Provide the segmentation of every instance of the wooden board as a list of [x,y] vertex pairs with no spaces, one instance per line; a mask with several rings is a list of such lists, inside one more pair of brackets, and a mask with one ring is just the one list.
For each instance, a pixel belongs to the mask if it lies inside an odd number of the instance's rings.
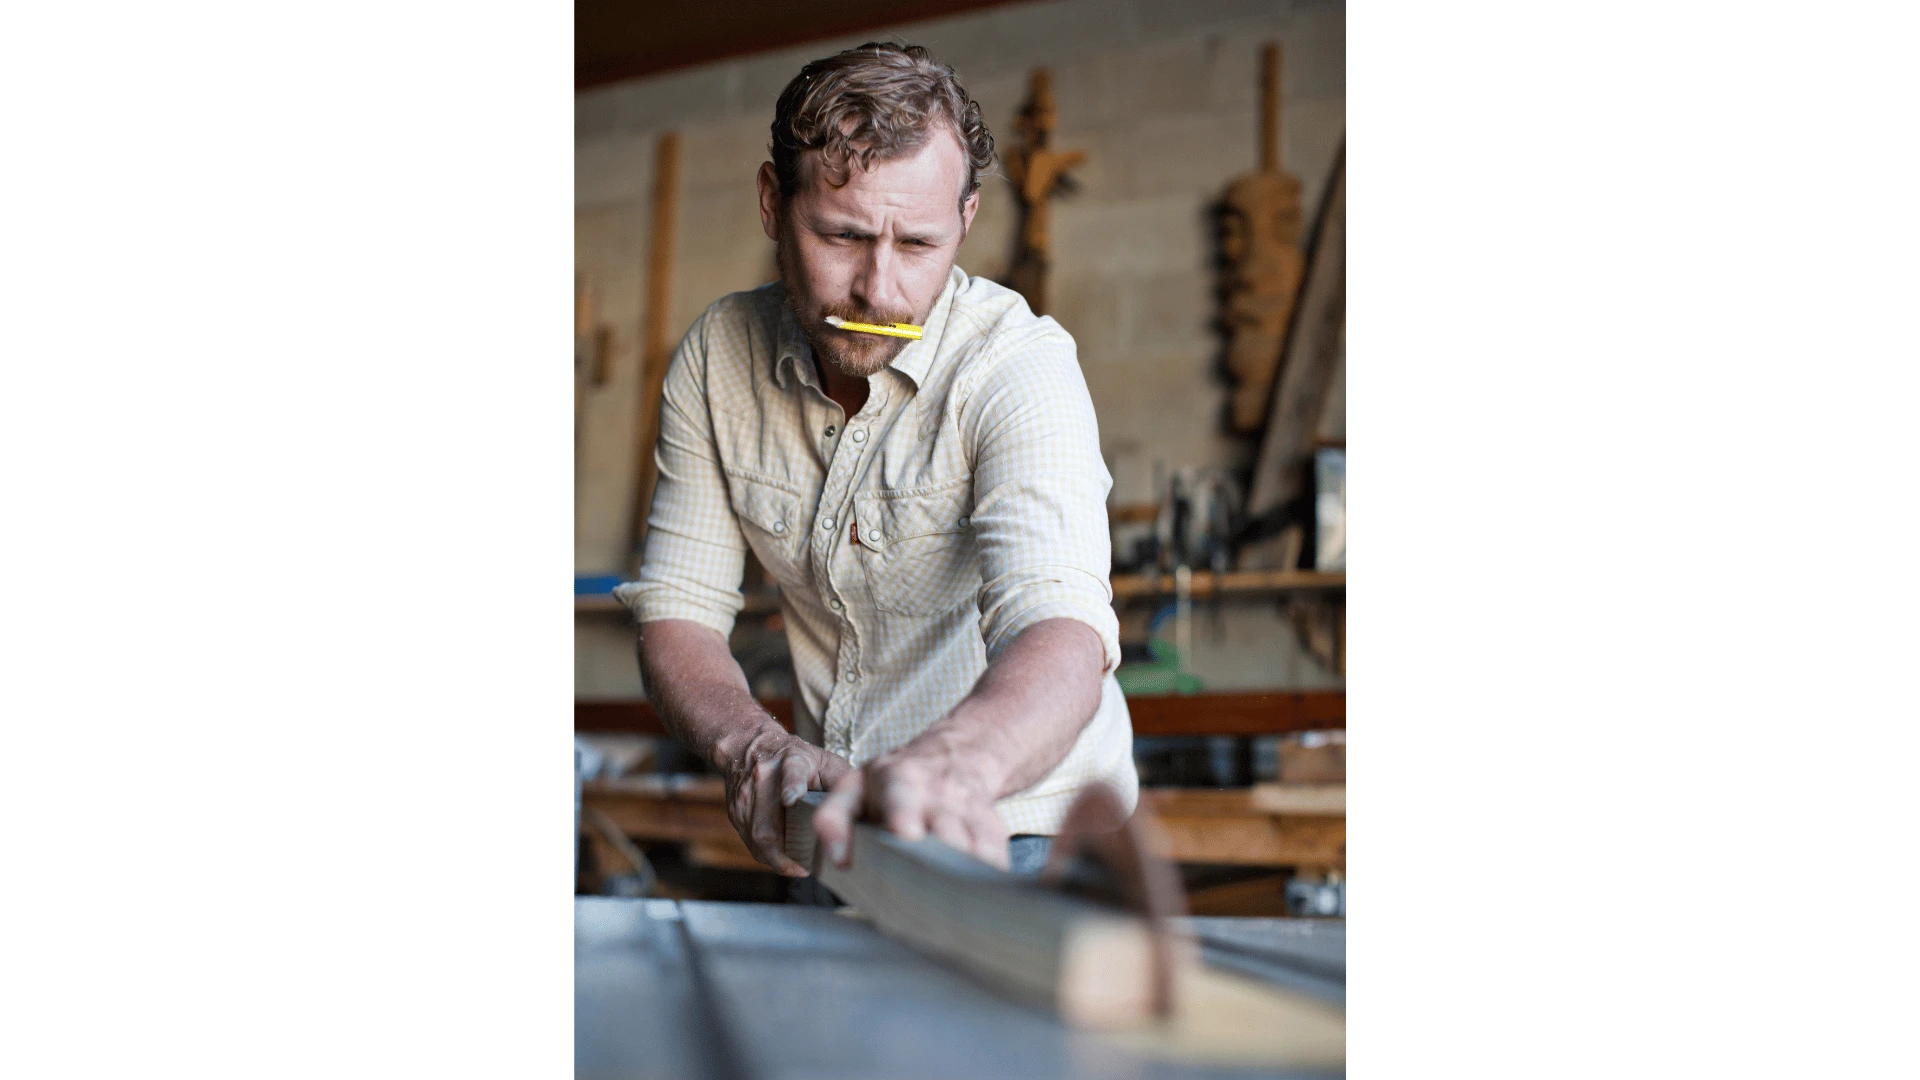
[[1279,781],[1283,783],[1344,783],[1346,778],[1344,731],[1337,736],[1309,736],[1304,733],[1291,735],[1280,740],[1277,748]]
[[688,861],[694,865],[714,868],[765,873],[775,872],[754,857],[737,835],[727,840],[704,839],[692,841],[687,848]]
[[[1152,1018],[1153,948],[1146,921],[1056,893],[970,858],[931,837],[910,843],[871,824],[856,824],[850,868],[838,869],[816,851],[811,814],[825,795],[812,792],[788,811],[787,852],[882,931],[966,971],[1013,998],[1055,1012],[1075,1027],[1117,1029],[1141,1025]],[[1182,951],[1182,975],[1195,964],[1193,955]]]
[[627,836],[645,840],[705,843],[733,847],[740,854],[751,858],[727,816],[724,800],[724,789],[717,777],[691,778],[709,782],[677,791],[668,790],[655,776],[602,781],[588,781],[582,785],[582,807],[600,811]]
[[1202,965],[1190,938],[1181,938],[1172,1013],[1164,1018],[1150,1015],[1151,947],[1144,921],[1059,894],[982,864],[930,838],[910,843],[871,825],[856,825],[852,866],[843,871],[816,858],[810,814],[822,796],[815,792],[789,813],[788,854],[814,868],[821,881],[887,934],[968,973],[1011,997],[1054,1011],[1074,1026],[1108,1030],[1114,1047],[1171,1062],[1338,1068],[1345,1063],[1345,1032],[1343,1011],[1310,997]]
[[1287,692],[1133,696],[1126,699],[1135,736],[1179,736],[1283,734],[1295,731],[1345,729],[1346,723],[1344,691]]
[[1263,783],[1254,785],[1251,791],[1251,802],[1254,808],[1274,815],[1338,816],[1345,817],[1345,783],[1329,784]]
[[1187,894],[1189,910],[1196,916],[1275,917],[1286,915],[1286,887],[1289,877],[1286,872],[1277,871],[1257,878],[1192,889]]
[[1345,868],[1345,817],[1276,815],[1255,807],[1251,789],[1142,788],[1140,804],[1156,814],[1168,841],[1164,854],[1177,862],[1252,866]]

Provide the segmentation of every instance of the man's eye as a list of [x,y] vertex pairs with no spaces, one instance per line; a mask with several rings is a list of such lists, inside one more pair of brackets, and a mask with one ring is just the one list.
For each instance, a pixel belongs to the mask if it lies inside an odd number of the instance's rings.
[[836,238],[847,240],[857,239],[857,235],[850,232],[844,231],[836,234]]

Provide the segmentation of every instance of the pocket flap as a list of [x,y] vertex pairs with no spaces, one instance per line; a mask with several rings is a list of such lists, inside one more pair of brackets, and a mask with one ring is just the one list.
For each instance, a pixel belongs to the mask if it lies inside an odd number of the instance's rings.
[[968,527],[972,501],[970,476],[930,489],[857,495],[855,501],[861,544],[878,549],[891,543],[934,534],[964,532]]
[[733,489],[735,510],[740,518],[775,536],[790,536],[800,527],[797,496],[766,484],[732,475],[730,485]]

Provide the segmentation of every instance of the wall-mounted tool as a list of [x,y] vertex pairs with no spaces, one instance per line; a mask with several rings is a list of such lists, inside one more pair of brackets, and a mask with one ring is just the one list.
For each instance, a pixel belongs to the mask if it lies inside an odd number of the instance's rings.
[[1278,43],[1268,43],[1262,49],[1259,170],[1234,180],[1224,195],[1219,219],[1225,305],[1223,315],[1227,338],[1226,366],[1235,383],[1228,411],[1229,427],[1236,432],[1255,433],[1266,423],[1271,390],[1305,267],[1301,251],[1301,184],[1298,178],[1280,170],[1281,54]]

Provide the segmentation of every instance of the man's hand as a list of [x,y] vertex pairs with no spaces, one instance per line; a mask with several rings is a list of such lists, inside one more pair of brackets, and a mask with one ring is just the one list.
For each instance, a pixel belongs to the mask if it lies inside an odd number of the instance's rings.
[[807,877],[809,870],[787,856],[784,850],[785,810],[809,790],[826,790],[847,775],[857,775],[845,758],[795,737],[770,721],[748,732],[723,738],[716,747],[716,762],[726,783],[728,817],[753,856],[788,877]]
[[1006,871],[1009,867],[1008,831],[994,809],[997,770],[987,762],[942,748],[920,749],[915,743],[840,777],[813,816],[814,830],[829,859],[842,869],[850,865],[853,822],[864,815],[884,823],[888,830],[910,841],[930,834],[958,850]]
[[907,745],[837,779],[813,818],[815,833],[829,860],[843,869],[851,864],[852,822],[863,817],[882,822],[891,832],[913,841],[930,834],[951,846],[1000,869],[1009,869],[1008,831],[993,808],[996,801],[1028,788],[1064,759],[1100,704],[1105,650],[1096,632],[1082,622],[1058,617],[1027,628],[995,659],[967,698]]

